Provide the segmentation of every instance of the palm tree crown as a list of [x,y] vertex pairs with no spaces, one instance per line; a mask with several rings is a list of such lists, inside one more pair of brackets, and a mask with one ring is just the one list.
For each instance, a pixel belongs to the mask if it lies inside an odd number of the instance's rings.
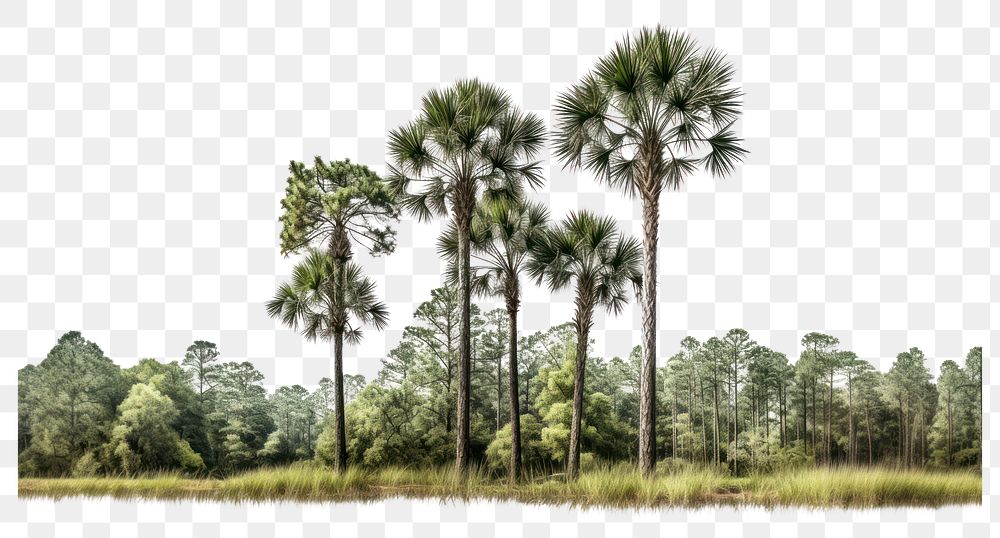
[[[334,338],[337,328],[330,313],[336,301],[336,292],[333,278],[336,262],[323,252],[316,249],[310,249],[305,257],[293,267],[291,280],[280,285],[274,297],[266,306],[268,315],[299,331],[309,340],[330,340]],[[361,325],[369,325],[381,330],[388,324],[388,308],[377,297],[374,282],[363,275],[361,267],[354,263],[347,263],[344,272],[343,306],[348,315],[343,336],[350,343],[359,343],[362,337]]]
[[404,208],[423,221],[436,216],[446,216],[455,211],[472,211],[474,201],[481,195],[522,192],[524,183],[535,189],[542,184],[541,166],[535,159],[544,142],[544,124],[538,116],[520,111],[503,90],[494,85],[474,79],[465,79],[443,90],[432,89],[423,98],[417,119],[389,132],[388,151],[392,161],[389,165],[389,180]]
[[[549,212],[542,204],[520,200],[498,198],[480,203],[473,215],[470,230],[471,255],[474,261],[471,267],[473,293],[480,296],[507,296],[517,293],[519,276],[525,269],[528,254],[543,240],[549,219]],[[454,262],[458,249],[458,232],[453,222],[438,239],[438,252],[449,262],[447,278],[452,279],[458,277]]]
[[540,283],[545,282],[551,290],[557,291],[576,281],[578,293],[577,301],[586,300],[590,306],[601,306],[613,313],[620,313],[628,301],[628,290],[641,282],[640,265],[642,257],[641,246],[635,238],[621,236],[612,217],[598,217],[586,211],[570,213],[559,226],[547,232],[544,238],[535,248],[527,266],[528,274]]
[[723,55],[716,50],[700,51],[690,36],[658,27],[643,28],[636,37],[627,36],[607,55],[600,59],[595,69],[557,98],[554,109],[556,116],[555,151],[557,158],[568,166],[588,169],[610,185],[631,195],[656,196],[665,188],[677,189],[689,175],[702,165],[716,177],[731,174],[746,152],[731,128],[739,115],[742,92],[733,85],[734,70]]

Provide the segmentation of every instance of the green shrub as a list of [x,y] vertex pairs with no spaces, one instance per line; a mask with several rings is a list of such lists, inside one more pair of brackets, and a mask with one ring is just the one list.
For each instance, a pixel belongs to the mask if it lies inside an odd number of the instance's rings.
[[190,473],[198,473],[205,470],[205,465],[202,456],[194,451],[186,440],[180,440],[177,444],[177,454],[178,462],[182,469]]
[[85,477],[96,476],[101,472],[102,466],[98,457],[92,452],[86,452],[75,464],[72,471],[72,477]]

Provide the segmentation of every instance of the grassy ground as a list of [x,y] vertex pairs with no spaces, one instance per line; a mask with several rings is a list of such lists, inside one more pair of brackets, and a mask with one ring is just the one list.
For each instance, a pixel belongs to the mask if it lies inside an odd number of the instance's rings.
[[110,496],[119,498],[174,499],[190,498],[235,501],[293,500],[300,501],[372,501],[395,497],[416,498],[512,500],[521,502],[626,508],[747,504],[767,506],[797,505],[821,508],[826,507],[929,506],[981,503],[982,483],[980,474],[968,472],[936,472],[875,468],[821,468],[786,471],[773,474],[732,477],[710,470],[685,470],[644,479],[632,467],[620,466],[584,473],[576,482],[567,482],[558,477],[538,477],[516,486],[477,474],[460,483],[449,468],[421,470],[395,468],[370,471],[353,469],[342,475],[310,465],[297,466],[252,471],[222,479],[192,479],[170,474],[138,478],[109,477],[48,479],[28,478],[19,479],[19,496],[57,498],[77,496]]

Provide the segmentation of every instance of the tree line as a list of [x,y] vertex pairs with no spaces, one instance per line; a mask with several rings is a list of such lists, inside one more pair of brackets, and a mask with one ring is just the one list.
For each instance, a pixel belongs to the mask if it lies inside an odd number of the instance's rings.
[[[962,361],[944,360],[934,382],[923,353],[916,347],[900,353],[886,373],[838,346],[837,339],[817,332],[805,335],[797,362],[752,340],[745,330],[735,329],[701,342],[688,336],[658,370],[656,458],[668,466],[689,465],[723,468],[738,474],[812,465],[890,465],[904,467],[975,467],[981,464],[982,349],[976,346]],[[334,468],[338,460],[335,383],[325,377],[311,391],[299,385],[283,386],[269,394],[262,385],[263,375],[248,362],[223,362],[215,345],[201,340],[191,345],[182,360],[166,363],[147,358],[128,368],[120,368],[78,332],[67,332],[39,365],[29,365],[19,372],[19,474],[47,476],[129,474],[175,469],[194,474],[226,474],[255,467],[315,459]],[[363,467],[449,465],[458,431],[455,418],[460,302],[455,287],[433,289],[430,299],[419,306],[400,343],[384,357],[379,375],[369,383],[357,375],[345,375],[346,460]],[[559,473],[569,470],[579,349],[574,322],[519,337],[516,384],[509,374],[509,321],[505,309],[482,310],[471,305],[473,343],[470,460],[496,474],[510,475],[513,404],[521,413],[522,465],[536,472]],[[582,396],[579,463],[585,468],[597,462],[633,461],[638,446],[641,349],[636,347],[628,357],[607,360],[586,354],[587,377]]]

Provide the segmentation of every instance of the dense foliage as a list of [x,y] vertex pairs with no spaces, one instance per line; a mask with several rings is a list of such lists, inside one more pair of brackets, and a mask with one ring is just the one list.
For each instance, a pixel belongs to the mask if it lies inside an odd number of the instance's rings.
[[[744,475],[748,471],[772,472],[788,467],[835,464],[955,467],[978,467],[981,460],[982,349],[974,347],[962,361],[945,360],[935,377],[917,347],[902,352],[884,374],[840,347],[835,337],[814,333],[805,335],[797,362],[755,342],[740,328],[701,343],[689,336],[659,368],[657,458],[669,467],[694,464]],[[223,362],[213,344],[194,343],[182,363],[145,359],[130,368],[120,368],[77,332],[66,333],[41,363],[23,368],[19,376],[19,458],[21,475],[50,476],[139,473],[165,469],[221,475],[252,467],[312,459],[334,465],[332,380],[323,379],[311,390],[301,386],[280,387],[270,395],[262,385],[263,376],[248,362]],[[458,299],[453,288],[434,289],[400,342],[385,358],[378,377],[366,384],[361,376],[345,376],[348,458],[354,464],[369,468],[450,464],[454,457]],[[562,473],[568,460],[577,348],[575,325],[570,323],[520,337],[517,392],[525,467],[531,472]],[[627,359],[587,356],[580,445],[582,466],[634,460],[638,443],[638,396],[641,353],[637,346]],[[482,312],[474,307],[471,454],[487,473],[506,474],[510,464],[510,408],[505,309]]]

